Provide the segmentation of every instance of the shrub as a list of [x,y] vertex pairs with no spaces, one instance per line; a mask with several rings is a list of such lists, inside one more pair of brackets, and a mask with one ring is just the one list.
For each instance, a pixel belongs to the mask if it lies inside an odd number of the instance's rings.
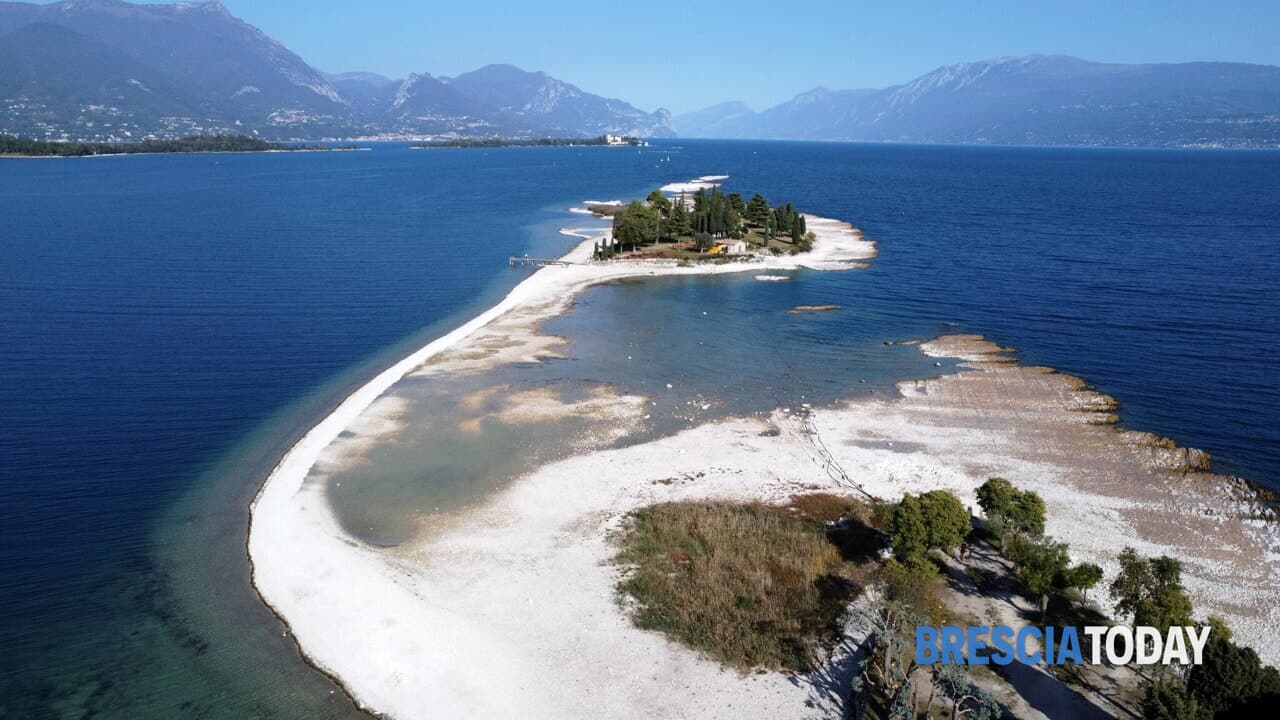
[[1042,498],[1034,492],[1018,490],[1010,481],[1003,478],[995,477],[987,480],[977,491],[978,502],[985,516],[991,524],[1003,530],[1012,530],[1034,536],[1042,535],[1044,531],[1046,509]]
[[965,540],[971,526],[970,515],[956,496],[946,490],[933,490],[917,496],[906,494],[894,511],[888,527],[895,555],[900,560],[923,558],[928,549],[935,548],[950,552]]

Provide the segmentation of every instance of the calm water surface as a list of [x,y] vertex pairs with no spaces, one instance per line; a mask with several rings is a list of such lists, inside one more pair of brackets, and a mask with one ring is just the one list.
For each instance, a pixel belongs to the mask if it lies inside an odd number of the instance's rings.
[[[252,595],[243,549],[247,506],[263,476],[299,433],[370,373],[491,304],[523,276],[504,267],[507,255],[557,253],[572,243],[554,230],[579,223],[562,209],[585,198],[634,196],[662,183],[710,173],[731,174],[730,189],[757,191],[819,214],[851,220],[880,243],[881,257],[864,273],[799,273],[791,283],[757,283],[746,277],[625,283],[594,289],[549,328],[574,339],[572,359],[532,371],[565,381],[600,381],[643,393],[650,378],[669,374],[707,397],[735,398],[762,375],[781,379],[766,397],[835,396],[864,376],[877,388],[922,369],[904,353],[885,349],[882,341],[970,330],[1019,348],[1026,359],[1080,375],[1120,400],[1123,423],[1212,451],[1220,469],[1280,484],[1280,153],[1097,151],[669,141],[646,151],[560,148],[426,152],[388,145],[367,153],[145,157],[0,163],[0,252],[0,614],[0,717],[351,717],[358,713],[298,658],[290,641]],[[643,358],[650,373],[609,375],[594,371],[619,354]],[[844,309],[819,318],[785,316],[791,305],[830,303]],[[723,374],[714,368],[751,363],[753,373]]]

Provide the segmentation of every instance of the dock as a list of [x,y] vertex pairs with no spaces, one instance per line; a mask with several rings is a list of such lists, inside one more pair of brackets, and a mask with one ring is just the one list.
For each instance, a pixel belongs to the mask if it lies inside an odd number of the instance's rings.
[[535,258],[527,256],[509,256],[509,267],[534,267],[557,266],[569,266],[575,264],[570,262],[557,259]]

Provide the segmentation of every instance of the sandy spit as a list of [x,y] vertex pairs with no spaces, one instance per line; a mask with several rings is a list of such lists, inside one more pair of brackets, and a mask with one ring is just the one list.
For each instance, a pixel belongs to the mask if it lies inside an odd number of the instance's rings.
[[1220,613],[1271,663],[1280,659],[1276,528],[1243,484],[1211,473],[1207,456],[1151,435],[1116,428],[1115,403],[1071,376],[1018,364],[1008,352],[976,336],[951,336],[918,345],[926,355],[964,358],[964,372],[899,385],[899,397],[863,399],[798,415],[779,410],[767,418],[724,420],[641,445],[580,455],[541,467],[474,507],[440,519],[433,531],[394,550],[363,545],[342,533],[319,483],[306,482],[316,462],[338,462],[396,426],[397,406],[377,399],[407,373],[462,372],[516,359],[555,356],[557,339],[537,336],[536,323],[566,308],[576,292],[595,283],[636,275],[850,267],[874,256],[875,249],[846,224],[809,216],[807,222],[819,239],[811,255],[686,268],[669,263],[590,263],[592,237],[565,256],[575,265],[540,269],[489,312],[411,355],[357,391],[301,440],[272,472],[254,503],[249,548],[259,594],[289,625],[304,653],[372,711],[396,718],[518,716],[534,718],[823,717],[837,711],[848,681],[835,666],[813,676],[739,675],[656,634],[635,630],[616,601],[612,537],[629,511],[656,501],[705,498],[781,500],[799,491],[855,489],[892,500],[904,493],[947,487],[974,506],[974,488],[996,474],[1043,494],[1049,507],[1049,533],[1070,543],[1076,559],[1098,562],[1111,578],[1118,549],[1128,543],[1146,554],[1170,553],[1184,559],[1187,584],[1199,611]]
[[[790,270],[799,268],[852,269],[875,255],[875,245],[846,223],[809,216],[807,223],[817,238],[812,254],[683,267],[670,261],[591,262],[593,245],[603,234],[589,236],[563,257],[571,265],[540,268],[496,306],[395,364],[353,393],[291,448],[267,479],[252,505],[248,549],[257,590],[265,602],[286,622],[309,661],[338,680],[362,707],[397,718],[495,716],[560,717],[603,714],[615,717],[652,716],[658,707],[670,710],[662,715],[703,717],[721,712],[728,692],[760,684],[763,694],[732,701],[747,716],[774,707],[766,698],[793,686],[786,682],[745,680],[660,639],[633,631],[624,637],[639,644],[625,650],[604,637],[630,628],[613,607],[611,571],[600,564],[607,556],[607,541],[577,514],[571,520],[596,539],[528,567],[508,556],[493,568],[467,562],[467,554],[484,554],[485,540],[466,541],[473,519],[457,517],[455,545],[448,548],[425,545],[391,551],[365,546],[345,535],[332,515],[321,483],[307,482],[312,470],[358,460],[367,445],[394,429],[398,407],[383,399],[395,383],[410,374],[465,371],[508,361],[554,355],[559,339],[536,335],[536,323],[567,308],[576,294],[589,285],[632,276]],[[592,467],[557,476],[572,487],[540,492],[529,510],[548,504],[542,518],[551,523],[517,544],[523,552],[565,546],[562,511],[605,513],[634,479],[629,473],[589,488],[603,470]],[[594,607],[576,612],[578,562],[586,559],[596,573],[581,576],[595,588],[584,596]],[[525,573],[542,568],[553,584],[523,587]],[[568,683],[565,663],[579,656],[580,681]],[[645,451],[636,451],[626,461],[636,468],[652,465]],[[609,699],[602,697],[599,672],[613,677]],[[705,452],[686,462],[690,474],[705,465]],[[502,593],[482,591],[489,576],[506,588]],[[742,486],[743,497],[761,497],[761,487]],[[648,657],[644,678],[629,663]],[[747,436],[760,430],[751,422],[739,428]],[[511,592],[524,593],[525,604],[513,603]],[[687,697],[672,692],[683,685],[695,694]],[[480,594],[458,592],[458,583]],[[516,628],[503,618],[521,618]],[[549,595],[561,599],[539,606]],[[588,236],[580,228],[566,234]]]
[[263,554],[291,562],[272,571],[273,590],[309,656],[338,674],[361,702],[397,718],[496,716],[645,718],[652,717],[819,717],[838,709],[847,679],[836,664],[811,677],[770,673],[743,677],[657,635],[633,628],[616,602],[612,536],[630,510],[659,501],[706,498],[779,501],[797,492],[849,490],[841,470],[864,491],[883,498],[947,487],[972,504],[975,486],[996,473],[1043,493],[1049,506],[1049,533],[1070,542],[1076,559],[1100,562],[1111,576],[1118,547],[1131,543],[1145,553],[1173,552],[1187,561],[1187,581],[1198,608],[1223,613],[1268,659],[1276,656],[1275,610],[1270,600],[1280,588],[1269,555],[1275,541],[1273,526],[1248,520],[1255,508],[1237,483],[1193,468],[1195,455],[1151,435],[1114,428],[1111,401],[1069,376],[1017,363],[981,338],[959,336],[920,345],[925,354],[968,358],[968,371],[900,385],[901,397],[859,400],[802,415],[780,410],[765,418],[724,420],[641,445],[580,455],[542,467],[470,510],[443,519],[435,532],[390,552],[363,547],[344,537],[317,490],[304,488],[272,511],[268,539],[280,552]]

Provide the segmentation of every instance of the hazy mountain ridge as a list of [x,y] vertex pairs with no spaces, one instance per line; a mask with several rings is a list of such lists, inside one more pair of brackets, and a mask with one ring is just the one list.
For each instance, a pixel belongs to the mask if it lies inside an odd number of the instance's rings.
[[905,84],[883,89],[836,91],[818,88],[756,114],[734,110],[731,118],[707,110],[678,116],[673,123],[682,136],[971,144],[1280,147],[1280,68],[1242,63],[1198,63],[1130,65],[1097,63],[1066,56],[1030,56],[946,65]]
[[[487,128],[490,132],[523,134],[596,135],[607,133],[641,136],[672,135],[669,115],[664,109],[648,114],[623,101],[595,95],[541,72],[528,72],[511,65],[491,65],[451,78],[437,78],[415,75],[401,87],[393,104],[397,110],[409,106],[433,119],[451,116],[463,120],[474,133]],[[396,119],[407,124],[406,131],[413,125],[413,116],[400,113]]]
[[510,65],[491,65],[450,78],[418,72],[400,80],[362,72],[324,74],[252,25],[232,16],[219,1],[137,6],[120,0],[64,0],[48,5],[0,1],[0,132],[42,138],[121,140],[212,132],[257,133],[269,138],[598,135],[672,136],[898,142],[1070,145],[1280,147],[1280,67],[1232,63],[1129,65],[1096,63],[1065,56],[1028,56],[947,65],[904,84],[882,89],[848,90],[814,89],[758,113],[741,103],[724,103],[673,119],[665,109],[647,113],[621,100],[596,95],[541,72],[528,72]]
[[254,132],[277,138],[444,135],[539,134],[593,135],[608,132],[647,136],[672,134],[667,112],[645,113],[624,102],[597,96],[541,73],[529,73],[510,66],[489,66],[446,82],[423,72],[398,81],[370,73],[323,74],[259,29],[232,16],[220,2],[135,5],[117,0],[64,0],[48,5],[0,1],[0,132],[47,138],[105,140],[177,135],[193,132]]

